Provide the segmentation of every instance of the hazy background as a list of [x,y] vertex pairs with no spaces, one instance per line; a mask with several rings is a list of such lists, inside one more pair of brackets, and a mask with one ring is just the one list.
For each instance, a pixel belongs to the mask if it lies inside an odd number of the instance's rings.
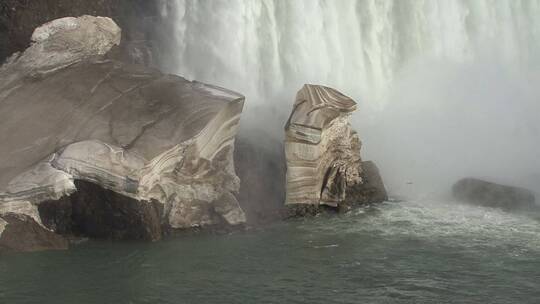
[[359,110],[353,115],[352,120],[364,143],[363,158],[377,161],[391,193],[401,195],[445,195],[457,178],[471,175],[540,190],[540,162],[537,157],[540,146],[540,88],[540,0],[456,0],[441,1],[419,0],[260,0],[233,0],[223,1],[201,0],[162,0],[160,4],[161,24],[160,50],[161,66],[164,70],[189,78],[220,85],[243,93],[248,98],[242,120],[242,134],[248,134],[259,128],[255,141],[264,146],[268,141],[260,138],[261,131],[279,140],[283,135],[283,126],[290,111],[297,90],[306,82],[331,86],[354,98],[359,103]]

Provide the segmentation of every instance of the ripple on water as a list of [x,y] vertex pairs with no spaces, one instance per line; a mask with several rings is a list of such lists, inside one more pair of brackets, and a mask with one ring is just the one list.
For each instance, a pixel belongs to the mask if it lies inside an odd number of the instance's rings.
[[478,207],[430,201],[411,201],[399,203],[387,203],[371,208],[360,209],[349,214],[277,223],[271,226],[227,235],[202,234],[168,239],[157,243],[88,242],[68,251],[44,252],[0,257],[0,303],[283,303],[501,303],[539,303],[538,279],[540,275],[540,225],[534,217]]

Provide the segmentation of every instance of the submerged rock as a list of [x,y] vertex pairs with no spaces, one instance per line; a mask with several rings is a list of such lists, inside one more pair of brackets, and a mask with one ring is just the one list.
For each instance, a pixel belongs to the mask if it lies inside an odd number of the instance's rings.
[[482,206],[498,208],[506,210],[528,209],[532,209],[537,207],[535,203],[535,196],[532,191],[522,188],[498,184],[474,178],[464,178],[455,183],[452,188],[453,196],[457,199],[469,203]]
[[[65,18],[46,24],[34,33],[34,44],[22,54],[13,56],[0,70],[0,210],[14,204],[21,204],[49,228],[55,230],[78,226],[81,234],[120,238],[159,239],[161,227],[180,228],[220,224],[235,225],[245,222],[245,215],[235,197],[239,189],[239,180],[235,173],[233,158],[234,141],[245,97],[232,91],[170,75],[144,67],[108,59],[103,56],[120,41],[120,29],[108,18],[84,16],[79,18]],[[84,230],[82,221],[92,221]],[[76,209],[83,214],[75,217]],[[64,209],[71,203],[71,210]],[[53,210],[56,203],[59,211]]]
[[306,85],[298,92],[293,110],[285,128],[286,133],[285,148],[287,167],[286,194],[286,205],[295,206],[299,214],[319,212],[318,206],[326,206],[334,208],[341,208],[357,204],[365,204],[381,202],[387,198],[382,181],[374,164],[370,162],[363,163],[360,156],[361,142],[356,132],[352,128],[348,120],[350,115],[356,108],[356,103],[350,98],[331,88],[314,85]]

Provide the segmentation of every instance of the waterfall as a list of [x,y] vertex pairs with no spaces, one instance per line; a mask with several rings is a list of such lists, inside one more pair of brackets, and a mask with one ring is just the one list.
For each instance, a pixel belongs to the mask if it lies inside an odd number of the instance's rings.
[[218,84],[243,92],[254,103],[263,102],[264,97],[291,89],[297,90],[305,82],[333,85],[350,94],[373,103],[381,102],[397,74],[407,63],[418,58],[439,58],[460,62],[473,60],[487,53],[511,64],[538,64],[540,47],[540,2],[535,0],[458,0],[442,1],[420,0],[242,0],[215,1],[210,0],[169,0],[162,4],[162,16],[171,23],[172,31],[168,33],[169,46],[165,68],[169,71],[191,78]]
[[[160,37],[161,67],[168,72],[234,89],[247,97],[243,124],[280,131],[296,92],[305,82],[333,86],[358,101],[360,110],[353,117],[373,158],[381,158],[399,145],[400,157],[395,163],[439,167],[447,172],[452,168],[456,175],[472,173],[495,175],[490,171],[510,171],[499,166],[519,158],[521,167],[532,167],[529,173],[516,172],[515,176],[537,176],[540,185],[540,166],[535,156],[540,140],[540,126],[534,113],[539,113],[540,90],[536,88],[540,82],[540,0],[306,0],[161,0],[162,27]],[[418,178],[402,165],[399,172],[408,172],[397,180],[402,185],[408,180],[429,180],[440,173],[423,174],[424,179]],[[460,164],[472,150],[475,157],[480,158],[478,170],[467,170],[471,164]],[[421,154],[424,159],[418,159],[418,148],[412,149],[408,155],[402,145],[419,146],[425,149],[434,149],[433,155]],[[395,173],[386,158],[381,160],[383,171]],[[451,162],[443,160],[456,158]]]

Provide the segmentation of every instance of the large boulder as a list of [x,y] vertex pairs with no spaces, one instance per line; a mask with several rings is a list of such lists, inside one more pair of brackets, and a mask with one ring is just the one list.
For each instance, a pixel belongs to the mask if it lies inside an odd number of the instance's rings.
[[[53,230],[59,227],[78,227],[79,232],[123,238],[127,236],[153,240],[159,238],[159,225],[175,229],[212,225],[237,225],[245,222],[245,215],[235,197],[239,189],[239,180],[235,173],[233,158],[234,142],[245,97],[232,91],[170,75],[148,68],[109,59],[103,55],[120,42],[120,30],[110,18],[84,16],[79,18],[65,18],[51,22],[37,29],[34,34],[34,44],[24,53],[13,56],[0,70],[0,200],[0,211],[4,206],[22,204],[34,214],[53,217],[36,221]],[[110,211],[100,213],[106,218],[113,212],[121,217],[141,217],[137,219],[97,219],[92,209],[105,208]],[[117,232],[104,232],[96,228],[96,223],[104,223]],[[86,231],[80,221],[91,221]],[[143,225],[143,229],[125,228],[133,225]],[[56,203],[61,211],[51,210]],[[44,201],[48,205],[37,211]],[[74,210],[65,210],[67,203]],[[124,223],[118,227],[113,222]],[[103,192],[97,193],[95,187]]]
[[463,178],[454,184],[452,190],[453,196],[458,200],[477,205],[488,207],[500,208],[506,210],[532,209],[538,207],[535,203],[535,196],[533,192],[527,189],[511,186],[503,185],[474,178]]
[[331,88],[317,85],[306,85],[298,92],[293,110],[285,128],[286,133],[285,150],[287,166],[286,183],[286,205],[302,206],[301,209],[315,210],[312,206],[326,206],[338,208],[355,204],[364,204],[380,202],[386,199],[386,193],[378,172],[372,163],[366,163],[370,174],[364,174],[365,169],[360,155],[361,143],[357,133],[352,128],[349,122],[349,116],[356,108],[356,103],[350,98]]

